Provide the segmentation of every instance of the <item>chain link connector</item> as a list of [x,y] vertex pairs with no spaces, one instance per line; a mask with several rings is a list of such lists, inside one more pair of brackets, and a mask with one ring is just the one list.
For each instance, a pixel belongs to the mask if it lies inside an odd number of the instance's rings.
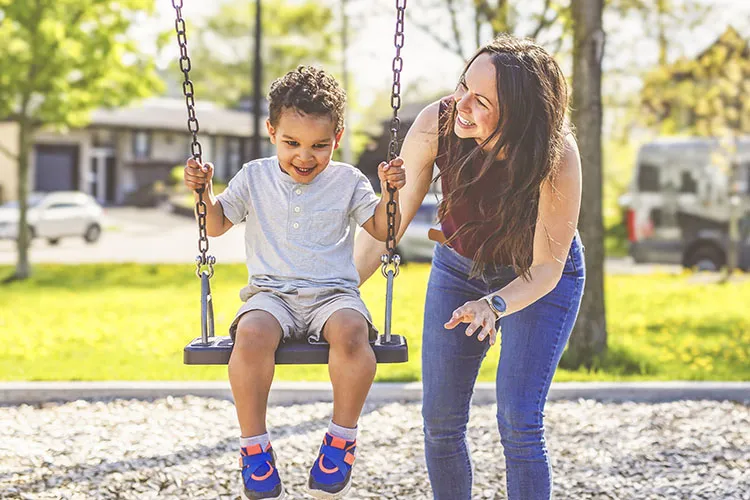
[[205,257],[205,263],[203,255],[198,255],[195,260],[196,262],[196,276],[200,279],[204,266],[208,267],[208,279],[212,278],[214,274],[214,266],[216,262],[216,258],[210,255]]
[[384,277],[388,278],[388,271],[389,265],[391,265],[394,273],[394,278],[399,275],[400,257],[398,254],[394,254],[392,261],[387,253],[381,256],[381,271]]

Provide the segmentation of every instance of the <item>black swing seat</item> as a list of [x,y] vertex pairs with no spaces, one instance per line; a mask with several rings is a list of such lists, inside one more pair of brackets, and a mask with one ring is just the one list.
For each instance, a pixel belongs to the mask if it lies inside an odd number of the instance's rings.
[[[228,363],[234,343],[229,335],[208,337],[208,342],[204,344],[201,337],[196,338],[184,348],[184,364],[191,365],[220,365]],[[277,349],[275,359],[276,364],[328,364],[329,346],[326,342],[314,343],[315,344],[300,341],[281,343]],[[385,337],[382,335],[370,343],[376,355],[377,363],[402,363],[408,361],[408,349],[406,339],[399,335],[391,335],[389,344],[385,342]]]

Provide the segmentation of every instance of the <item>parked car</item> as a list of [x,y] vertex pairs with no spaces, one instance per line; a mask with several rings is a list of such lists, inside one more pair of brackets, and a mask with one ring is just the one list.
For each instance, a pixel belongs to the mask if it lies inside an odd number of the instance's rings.
[[[82,237],[87,243],[94,243],[100,238],[103,225],[102,221],[103,209],[93,197],[81,192],[61,192],[33,193],[29,196],[27,218],[31,237],[47,239],[50,244],[57,244],[62,237]],[[18,234],[19,206],[17,200],[0,205],[0,239],[16,239]]]
[[[626,217],[631,256],[638,263],[680,264],[686,267],[704,270],[718,270],[726,264],[729,241],[729,216],[733,205],[739,216],[739,231],[738,268],[750,269],[750,139],[739,139],[736,145],[734,177],[730,178],[728,171],[715,165],[716,155],[721,154],[721,147],[716,140],[695,137],[676,139],[662,139],[643,145],[639,151],[633,179],[628,192],[618,201],[627,211]],[[728,196],[730,191],[736,193],[733,197]]]

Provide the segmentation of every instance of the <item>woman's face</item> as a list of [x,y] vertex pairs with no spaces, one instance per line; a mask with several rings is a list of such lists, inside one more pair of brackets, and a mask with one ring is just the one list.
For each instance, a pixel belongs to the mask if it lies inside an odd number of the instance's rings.
[[[460,138],[464,139],[471,138],[480,143],[489,137],[497,126],[500,117],[497,93],[496,70],[491,60],[491,54],[483,53],[472,62],[464,76],[459,82],[453,96],[456,103],[457,117],[454,126],[454,133]],[[488,143],[487,148],[492,146]]]

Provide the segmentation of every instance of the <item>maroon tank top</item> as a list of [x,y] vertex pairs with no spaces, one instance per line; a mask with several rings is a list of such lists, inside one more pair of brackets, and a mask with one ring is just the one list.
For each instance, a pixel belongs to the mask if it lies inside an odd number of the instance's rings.
[[[465,197],[452,207],[441,222],[441,229],[446,238],[452,237],[465,222],[484,220],[476,200],[495,197],[497,186],[507,178],[507,165],[501,161],[497,161],[493,166],[491,176],[486,183],[472,186]],[[449,148],[461,148],[460,157],[470,152],[478,144],[472,139],[461,140],[457,137],[453,131],[454,124],[448,123],[450,110],[453,105],[452,96],[443,98],[440,102],[438,124],[438,152],[435,162],[439,170],[444,171],[449,159]],[[451,246],[462,256],[474,260],[481,243],[487,240],[497,228],[486,224],[472,235],[462,235],[451,242]],[[443,193],[448,193],[455,189],[456,181],[445,174],[440,176]],[[479,154],[470,165],[470,169],[472,176],[478,173],[485,158]],[[511,262],[492,262],[496,265],[511,265]],[[443,135],[447,127],[450,131],[450,135]]]

